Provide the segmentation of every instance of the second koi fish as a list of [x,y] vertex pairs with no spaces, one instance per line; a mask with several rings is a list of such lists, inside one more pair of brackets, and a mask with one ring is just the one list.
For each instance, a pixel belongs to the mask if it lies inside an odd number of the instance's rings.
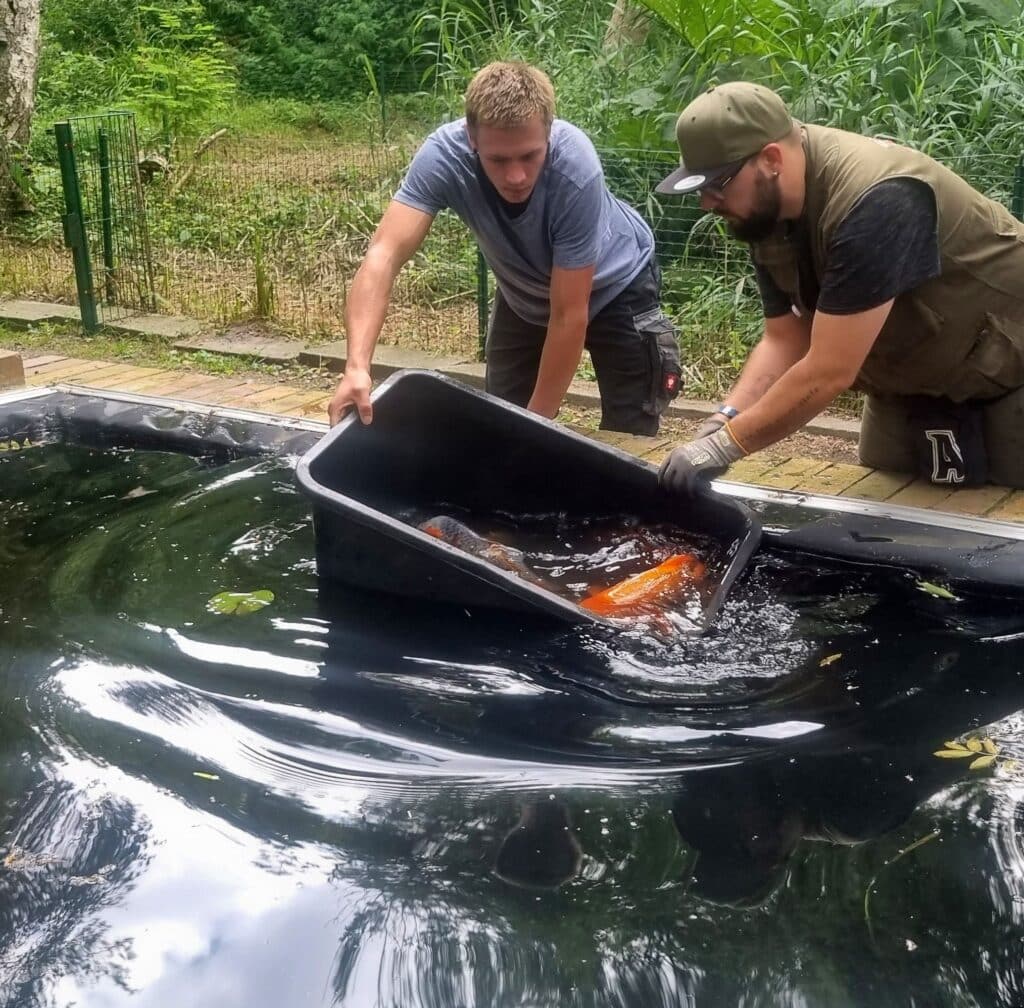
[[512,573],[534,584],[546,587],[538,576],[527,566],[524,554],[518,549],[486,538],[478,534],[461,522],[449,516],[441,515],[423,522],[418,526],[420,530],[448,544]]

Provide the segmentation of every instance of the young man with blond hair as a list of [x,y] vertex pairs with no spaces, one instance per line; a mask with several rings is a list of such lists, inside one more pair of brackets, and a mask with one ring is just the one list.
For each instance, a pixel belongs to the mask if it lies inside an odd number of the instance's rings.
[[344,375],[328,408],[332,425],[354,406],[365,424],[372,421],[370,365],[397,272],[422,244],[438,211],[451,208],[470,228],[497,281],[486,344],[487,391],[548,418],[556,417],[585,347],[590,351],[601,392],[602,428],[639,434],[656,434],[661,412],[678,391],[680,371],[675,330],[659,307],[660,278],[653,256],[653,234],[637,212],[610,194],[594,146],[580,129],[555,117],[555,95],[546,74],[522,62],[496,62],[483,67],[472,80],[465,95],[465,118],[440,127],[424,141],[379,225],[351,285],[346,312],[348,357]]

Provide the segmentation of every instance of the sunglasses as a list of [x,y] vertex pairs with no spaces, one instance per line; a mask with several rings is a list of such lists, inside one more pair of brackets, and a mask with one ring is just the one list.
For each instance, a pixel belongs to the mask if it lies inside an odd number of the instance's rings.
[[712,182],[707,183],[693,191],[697,194],[706,193],[716,199],[722,199],[726,188],[742,170],[750,160],[757,156],[756,153],[746,157],[732,166],[722,175]]

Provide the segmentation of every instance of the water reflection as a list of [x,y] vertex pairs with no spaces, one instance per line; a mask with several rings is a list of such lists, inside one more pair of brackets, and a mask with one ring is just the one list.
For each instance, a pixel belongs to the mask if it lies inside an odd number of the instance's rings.
[[[85,469],[85,490],[64,490],[59,514],[4,462],[12,538],[0,600],[5,647],[0,662],[0,1005],[169,1005],[522,1006],[1017,1005],[1024,1002],[1022,937],[1024,776],[1018,771],[979,774],[931,755],[946,739],[990,734],[1005,756],[1024,757],[1024,650],[1018,601],[968,598],[952,605],[918,591],[911,574],[846,569],[766,555],[732,597],[713,636],[653,646],[643,637],[584,636],[316,588],[309,522],[283,471],[271,463],[218,466],[150,453],[80,458],[62,449],[62,474]],[[271,610],[242,619],[208,613],[205,601],[219,591],[267,587],[278,596]]]

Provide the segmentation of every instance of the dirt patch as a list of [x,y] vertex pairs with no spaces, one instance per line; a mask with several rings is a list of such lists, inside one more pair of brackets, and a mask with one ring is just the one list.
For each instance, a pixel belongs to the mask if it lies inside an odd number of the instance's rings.
[[[796,457],[811,458],[838,463],[859,464],[856,442],[839,437],[801,432],[797,433],[759,452],[758,457],[782,461]],[[692,440],[703,421],[670,417],[662,419],[660,435],[681,442]],[[597,408],[565,407],[559,419],[596,432],[600,421],[600,412]]]
[[[856,442],[837,437],[798,432],[783,440],[759,452],[759,457],[785,459],[796,457],[814,458],[835,462],[859,464]],[[702,421],[678,420],[670,419],[662,423],[662,431],[685,440],[692,438]]]
[[261,319],[248,319],[234,322],[227,326],[221,335],[229,342],[236,341],[240,343],[252,340],[284,340],[292,338],[290,334],[269,320]]

